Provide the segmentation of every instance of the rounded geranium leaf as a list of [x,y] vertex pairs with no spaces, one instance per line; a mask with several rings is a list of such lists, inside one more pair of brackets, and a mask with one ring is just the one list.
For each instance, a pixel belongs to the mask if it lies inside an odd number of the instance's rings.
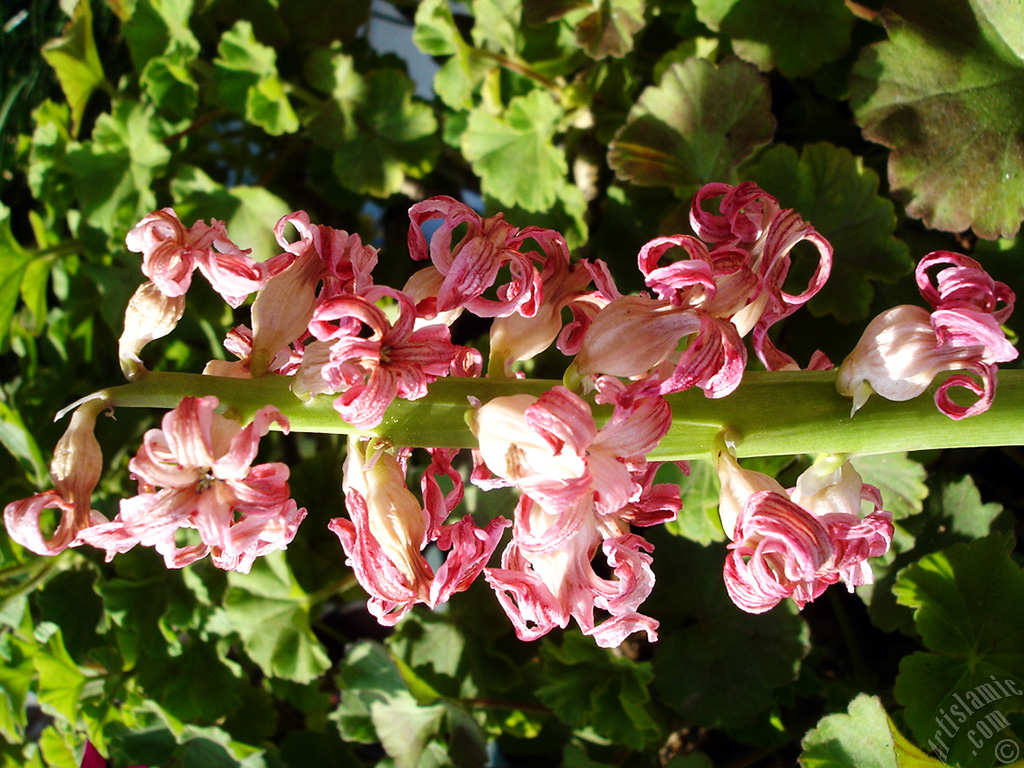
[[867,48],[853,70],[851,104],[865,137],[893,149],[889,159],[889,181],[894,192],[905,197],[907,212],[933,228],[957,232],[971,228],[979,236],[990,239],[1016,234],[1024,217],[1024,104],[1019,97],[1024,87],[1024,46],[1021,42],[1019,4],[981,0],[965,3],[960,0],[897,0],[888,4],[884,18],[890,39]]
[[894,691],[897,701],[905,705],[905,720],[919,741],[937,752],[947,764],[991,766],[1000,758],[996,750],[1004,737],[993,733],[1009,725],[1005,716],[1024,710],[1024,623],[1019,607],[1024,601],[1024,571],[1011,559],[1012,538],[992,535],[927,556],[900,572],[894,590],[899,603],[913,608],[915,625],[928,651],[911,654],[902,660]]
[[497,116],[479,108],[470,114],[466,129],[462,136],[462,150],[475,172],[481,176],[482,192],[508,206],[519,206],[528,211],[544,211],[555,205],[568,172],[564,151],[554,144],[553,138],[564,111],[546,91],[534,90],[526,95],[513,98],[504,113]]
[[783,206],[793,208],[833,245],[834,257],[830,278],[821,291],[809,303],[809,309],[816,315],[832,314],[845,323],[867,317],[874,290],[872,282],[892,282],[914,269],[907,246],[894,236],[896,218],[893,203],[878,195],[879,177],[847,150],[823,142],[805,147],[799,156],[790,146],[776,145],[762,155],[756,163],[743,169],[740,176],[752,180],[775,196]]
[[626,123],[616,134],[610,146],[608,159],[619,179],[641,186],[670,187],[681,199],[688,199],[699,186],[712,181],[734,181],[734,169],[757,148],[769,142],[774,134],[775,121],[770,111],[770,95],[766,84],[755,67],[733,58],[717,66],[708,61],[695,57],[672,65],[664,73],[658,85],[646,89],[630,112]]
[[695,0],[698,18],[711,29],[731,37],[732,47],[740,57],[757,65],[763,70],[777,69],[789,78],[811,75],[822,65],[840,58],[849,46],[854,17],[842,0],[784,0],[768,3],[758,0]]

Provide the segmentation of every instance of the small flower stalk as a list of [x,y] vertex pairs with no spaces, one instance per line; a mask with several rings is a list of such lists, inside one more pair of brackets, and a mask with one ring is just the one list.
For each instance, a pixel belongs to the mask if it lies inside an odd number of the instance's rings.
[[[487,217],[449,196],[422,200],[409,208],[408,253],[422,265],[400,289],[374,282],[379,253],[356,234],[315,223],[301,210],[279,219],[273,231],[281,252],[259,260],[231,242],[221,221],[185,226],[169,207],[152,213],[127,234],[126,246],[141,256],[144,281],[129,303],[118,353],[128,385],[99,393],[77,409],[50,465],[54,488],[7,505],[3,514],[11,537],[31,552],[48,556],[85,543],[104,550],[108,560],[137,546],[153,547],[173,569],[208,558],[216,568],[246,573],[263,554],[289,547],[307,513],[291,497],[289,467],[280,461],[256,462],[260,441],[273,427],[286,434],[314,405],[334,420],[325,429],[349,434],[339,505],[328,526],[368,599],[367,610],[381,625],[392,626],[417,605],[438,607],[483,577],[521,639],[529,641],[574,623],[601,647],[616,647],[632,636],[657,640],[658,621],[642,611],[657,579],[653,545],[637,531],[675,519],[683,507],[679,485],[657,481],[662,463],[651,459],[673,424],[673,395],[697,388],[708,398],[726,398],[741,385],[751,354],[769,372],[801,369],[768,333],[820,291],[832,270],[833,248],[809,222],[752,183],[705,185],[691,202],[691,232],[660,236],[640,247],[636,261],[647,291],[623,295],[603,261],[574,258],[560,233],[537,227],[516,227],[499,214]],[[788,490],[768,475],[744,469],[721,438],[711,450],[722,488],[719,515],[730,542],[723,571],[728,594],[741,609],[761,614],[789,597],[802,607],[841,580],[849,589],[872,582],[870,559],[888,552],[895,529],[878,493],[843,456],[820,457]],[[917,283],[929,307],[898,306],[875,319],[837,373],[837,388],[859,409],[872,392],[897,401],[918,396],[943,372],[955,372],[938,386],[936,405],[954,420],[983,412],[995,396],[997,365],[1017,357],[1000,326],[1013,310],[1014,294],[966,256],[939,251],[918,265]],[[212,359],[199,378],[221,395],[176,391],[158,429],[150,429],[128,467],[138,486],[111,520],[91,507],[103,460],[93,432],[97,415],[117,399],[115,389],[138,392],[159,375],[147,373],[140,356],[145,346],[175,331],[196,269],[237,313],[250,312],[223,340],[234,360]],[[447,376],[472,384],[461,420],[439,444],[398,445],[393,426],[410,412],[430,414],[431,395]],[[482,491],[512,488],[515,502],[481,520],[461,511],[465,475]],[[564,357],[563,384],[516,388],[530,360],[557,360]],[[792,253],[801,242],[818,256],[805,285],[791,288]],[[958,386],[977,395],[975,404],[961,407],[947,392]],[[820,351],[807,360],[807,369],[826,371],[832,365]],[[463,325],[480,329],[481,349],[464,343]],[[417,493],[407,485],[409,464],[422,469]],[[56,530],[44,534],[46,510],[58,512]],[[424,409],[395,403],[426,401]]]
[[[917,285],[932,311],[912,305],[902,305],[884,312],[871,322],[852,353],[844,360],[837,373],[837,391],[853,400],[852,413],[856,412],[874,392],[891,401],[905,401],[922,394],[940,373],[958,371],[944,380],[934,395],[939,411],[956,420],[983,413],[990,407],[996,391],[997,364],[1015,360],[1018,354],[1000,327],[1012,313],[1015,295],[1005,284],[992,279],[976,261],[965,256],[945,251],[936,251],[925,257],[916,268]],[[970,406],[963,406],[954,401],[948,392],[955,388],[966,389],[978,398]],[[934,284],[928,270],[939,267]]]

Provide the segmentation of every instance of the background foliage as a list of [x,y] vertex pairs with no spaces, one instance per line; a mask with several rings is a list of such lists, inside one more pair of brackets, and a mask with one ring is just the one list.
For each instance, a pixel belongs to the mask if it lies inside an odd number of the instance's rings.
[[[382,281],[400,286],[410,269],[405,242],[408,205],[429,195],[450,194],[523,225],[557,227],[577,254],[606,259],[624,290],[638,287],[634,254],[654,235],[685,231],[690,196],[704,182],[754,180],[814,224],[836,247],[832,283],[782,329],[785,346],[805,361],[816,346],[841,360],[873,312],[917,297],[910,274],[915,260],[936,247],[968,252],[1024,296],[1018,228],[1024,215],[1024,27],[1016,4],[989,0],[787,0],[378,0],[25,0],[3,4],[0,169],[0,483],[5,503],[47,486],[49,453],[63,428],[51,418],[67,401],[117,380],[116,344],[127,299],[142,278],[123,236],[144,213],[172,204],[184,220],[223,218],[234,241],[263,259],[276,254],[272,223],[295,208],[382,247]],[[1024,695],[1002,696],[955,722],[952,707],[992,679],[1024,685],[1024,579],[1017,540],[1022,504],[1018,448],[859,458],[864,479],[879,486],[898,523],[893,551],[875,566],[876,584],[850,595],[834,590],[800,614],[790,605],[753,617],[730,604],[719,576],[724,555],[714,473],[698,461],[684,483],[684,513],[656,538],[658,583],[647,611],[662,622],[660,642],[604,651],[572,630],[521,644],[483,583],[436,613],[416,611],[389,634],[374,623],[325,521],[341,513],[339,443],[307,436],[268,446],[266,453],[291,463],[294,496],[310,513],[290,550],[259,561],[250,575],[224,574],[204,563],[169,572],[151,551],[133,551],[106,565],[96,552],[78,549],[44,560],[0,539],[0,766],[77,766],[87,737],[119,765],[273,768],[308,766],[671,766],[875,766],[1007,763],[1024,734]],[[197,371],[214,356],[233,317],[216,296],[196,285],[186,318],[150,364],[162,370]],[[93,505],[111,516],[129,483],[126,464],[153,415],[122,410],[98,431],[109,467]],[[509,512],[510,497],[471,497],[478,517]],[[761,465],[791,482],[807,457]],[[539,359],[530,372],[561,376]],[[466,341],[487,329],[466,327]]]

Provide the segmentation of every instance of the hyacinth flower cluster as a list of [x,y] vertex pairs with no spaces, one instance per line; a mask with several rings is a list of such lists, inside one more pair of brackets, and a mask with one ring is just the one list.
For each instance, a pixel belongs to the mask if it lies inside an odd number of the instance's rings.
[[[106,389],[79,402],[50,466],[54,488],[7,505],[3,515],[12,539],[43,556],[87,544],[113,555],[150,545],[175,569],[208,557],[217,568],[247,572],[260,555],[288,547],[306,514],[291,497],[287,465],[256,462],[260,440],[272,427],[287,433],[310,405],[329,401],[338,431],[349,434],[343,486],[344,508],[329,524],[379,623],[392,626],[416,604],[438,606],[483,576],[524,641],[574,622],[601,646],[614,647],[636,632],[656,640],[658,621],[640,611],[655,582],[652,544],[636,531],[674,519],[683,506],[678,485],[656,481],[661,463],[650,458],[673,425],[671,397],[694,388],[706,398],[722,399],[741,386],[749,348],[767,371],[797,371],[800,365],[769,338],[769,329],[811,299],[829,278],[833,248],[810,224],[752,183],[706,185],[689,210],[692,233],[656,238],[641,248],[636,261],[649,291],[623,296],[603,262],[572,258],[563,236],[551,229],[512,226],[501,214],[486,218],[452,197],[436,197],[411,206],[408,248],[419,267],[400,290],[373,282],[379,253],[356,235],[313,222],[301,211],[282,218],[273,230],[282,252],[260,262],[232,243],[220,221],[184,226],[170,208],[154,212],[127,235],[127,247],[142,256],[143,282],[127,308],[118,356],[131,388],[154,378],[139,357],[145,345],[175,330],[196,268],[232,308],[251,295],[250,322],[231,329],[223,345],[237,359],[210,361],[201,378],[229,391],[269,381],[285,384],[289,399],[253,409],[243,426],[215,395],[182,395],[128,464],[139,490],[110,518],[92,508],[91,498],[102,473],[103,457],[93,432],[98,417],[118,400]],[[723,571],[728,593],[740,608],[757,614],[790,597],[801,607],[840,580],[850,588],[872,582],[869,560],[888,551],[894,528],[878,494],[841,455],[816,461],[788,491],[771,477],[742,468],[724,436],[710,452],[723,486],[719,515],[730,543]],[[994,393],[995,364],[1016,356],[999,326],[1011,312],[1014,295],[966,257],[941,252],[925,257],[917,279],[934,311],[900,307],[875,321],[838,374],[839,388],[860,406],[869,390],[895,400],[920,394],[939,370],[967,370],[984,383],[953,376],[940,388],[939,408],[955,419],[982,411]],[[453,341],[452,326],[463,313],[489,320],[486,378],[507,390],[468,398],[463,411],[473,439],[467,446],[396,444],[387,431],[394,402],[423,400],[439,379],[483,380],[484,353]],[[519,365],[553,346],[565,358],[564,382],[530,394],[516,389]],[[482,523],[459,511],[467,480],[481,489],[514,488],[515,507]],[[798,243],[811,245],[818,258],[806,287],[797,294],[785,289]],[[949,386],[967,386],[982,395],[978,405],[962,410],[945,393]],[[429,456],[416,494],[405,481],[416,448]],[[60,522],[48,536],[42,521],[45,510],[55,510]],[[827,371],[832,364],[817,352],[806,368]],[[947,263],[932,285],[927,270]]]

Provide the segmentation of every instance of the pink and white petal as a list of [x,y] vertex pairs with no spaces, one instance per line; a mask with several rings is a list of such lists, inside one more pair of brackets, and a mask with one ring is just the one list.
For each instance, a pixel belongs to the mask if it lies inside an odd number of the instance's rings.
[[645,632],[648,642],[656,642],[658,638],[657,631],[660,623],[648,616],[634,612],[611,617],[592,629],[584,630],[584,634],[591,636],[599,647],[608,648],[617,648],[629,636],[638,632]]
[[264,267],[247,255],[240,253],[219,253],[215,251],[208,251],[197,254],[196,263],[201,273],[205,276],[212,286],[231,307],[239,307],[248,295],[260,289],[267,280],[267,273]]
[[[54,490],[48,490],[28,498],[6,504],[4,511],[4,520],[8,533],[12,539],[25,548],[37,554],[50,556],[57,555],[73,543],[76,537],[75,514],[75,505],[65,500]],[[41,529],[41,516],[46,509],[59,510],[60,518],[57,527],[48,539]]]
[[556,627],[563,628],[567,626],[570,616],[568,612],[537,575],[513,542],[506,549],[502,559],[502,567],[484,569],[484,576],[495,592],[499,602],[512,622],[518,638],[525,641],[538,639]]
[[460,521],[440,528],[436,544],[442,550],[448,552],[445,561],[438,569],[431,584],[428,605],[433,608],[449,599],[452,595],[467,589],[483,570],[501,539],[502,532],[513,523],[500,516],[496,517],[483,529],[476,526],[471,516],[466,515]]
[[588,403],[562,385],[558,385],[542,395],[537,401],[526,409],[524,414],[527,425],[543,438],[555,455],[559,455],[565,447],[580,457],[598,434]]
[[700,332],[679,359],[672,374],[660,386],[660,394],[669,394],[697,386],[703,389],[707,397],[720,398],[728,395],[740,385],[747,358],[746,349],[733,323],[700,313]]
[[631,378],[643,376],[668,358],[676,349],[682,339],[700,330],[702,321],[693,311],[674,306],[667,302],[636,296],[625,296],[611,302],[597,313],[590,325],[576,360],[577,367],[583,374],[606,374]]
[[[210,465],[214,476],[221,480],[242,480],[248,475],[251,463],[256,456],[260,439],[269,432],[271,424],[276,423],[286,435],[289,430],[289,422],[278,409],[272,406],[266,406],[257,411],[250,423],[232,434],[227,451],[221,455]],[[222,420],[230,423],[225,425],[218,423],[231,431],[231,423],[237,427],[237,423],[215,414],[212,421],[218,422]]]
[[[979,376],[980,382],[965,374],[955,374],[946,379],[937,389],[934,400],[939,410],[952,419],[957,420],[980,414],[988,410],[994,398],[996,389],[996,367],[981,363],[964,367]],[[979,397],[974,403],[968,406],[958,405],[949,394],[951,388],[965,389]]]
[[215,396],[202,397],[184,397],[176,408],[165,414],[161,422],[162,430],[168,453],[184,468],[207,468],[212,466],[217,458],[212,443],[212,425],[215,415],[214,411],[220,402]]

